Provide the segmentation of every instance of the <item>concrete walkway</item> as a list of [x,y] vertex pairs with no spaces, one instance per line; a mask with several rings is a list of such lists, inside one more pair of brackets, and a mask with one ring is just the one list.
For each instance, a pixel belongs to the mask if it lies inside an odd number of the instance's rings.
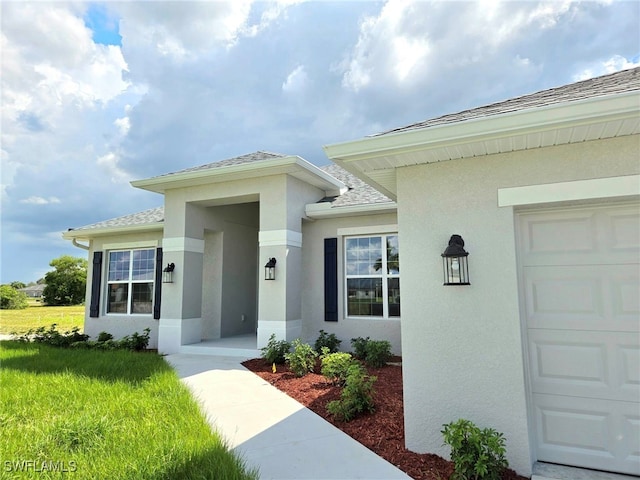
[[229,446],[242,455],[249,467],[259,467],[260,479],[316,479],[321,480],[372,479],[389,480],[410,478],[401,471],[302,405],[243,367],[239,358],[188,354],[175,354],[165,357],[199,401],[212,427],[227,439]]

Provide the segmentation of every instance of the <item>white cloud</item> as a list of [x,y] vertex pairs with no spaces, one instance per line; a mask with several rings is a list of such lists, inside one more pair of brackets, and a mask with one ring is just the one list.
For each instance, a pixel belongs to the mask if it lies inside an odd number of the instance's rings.
[[57,204],[61,203],[59,199],[54,196],[45,198],[38,196],[31,196],[20,200],[20,203],[34,205],[38,205]]
[[126,183],[132,178],[126,171],[119,166],[120,160],[119,156],[112,152],[110,152],[96,159],[96,163],[108,177],[112,183]]
[[640,60],[629,60],[619,55],[615,55],[603,62],[599,62],[581,71],[573,76],[573,81],[578,81],[612,73],[622,70],[633,68],[640,66]]
[[308,80],[308,76],[303,65],[300,65],[293,70],[287,77],[285,81],[282,85],[282,91],[287,92],[293,93],[298,92],[304,89],[306,85]]

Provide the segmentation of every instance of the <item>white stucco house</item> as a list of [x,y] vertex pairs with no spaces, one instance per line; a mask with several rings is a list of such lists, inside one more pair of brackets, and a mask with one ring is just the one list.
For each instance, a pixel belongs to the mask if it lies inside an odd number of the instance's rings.
[[[333,164],[320,168],[298,157],[260,152],[135,182],[132,186],[163,194],[164,207],[71,230],[63,236],[87,247],[93,265],[88,278],[86,332],[93,335],[103,330],[122,335],[151,327],[153,346],[170,353],[203,340],[255,334],[258,348],[274,333],[280,338],[314,340],[320,329],[337,334],[346,349],[355,335],[388,340],[403,357],[406,444],[410,450],[447,455],[440,432],[443,424],[463,417],[506,434],[510,467],[529,476],[536,461],[640,475],[640,69],[636,68],[445,116],[357,140],[324,147]],[[453,233],[463,237],[469,280],[452,287],[442,256]],[[275,280],[265,280],[264,264],[276,258]],[[162,268],[174,263],[172,283],[162,283]]]

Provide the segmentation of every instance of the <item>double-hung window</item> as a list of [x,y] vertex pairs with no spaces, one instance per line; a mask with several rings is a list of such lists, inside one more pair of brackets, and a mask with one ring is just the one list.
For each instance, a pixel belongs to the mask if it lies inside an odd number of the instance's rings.
[[134,250],[109,251],[107,279],[108,289],[106,309],[107,313],[130,314],[152,314],[152,309],[155,267],[155,249],[136,249]]
[[345,257],[347,304],[347,316],[356,316],[388,318],[400,316],[400,281],[398,235],[394,234],[384,235],[349,237],[345,239]]

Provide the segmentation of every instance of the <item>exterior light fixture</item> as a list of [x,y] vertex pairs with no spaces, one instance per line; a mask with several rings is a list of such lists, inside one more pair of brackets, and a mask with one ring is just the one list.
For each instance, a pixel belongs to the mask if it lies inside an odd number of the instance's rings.
[[163,283],[173,283],[173,273],[175,268],[175,264],[173,263],[169,263],[163,270]]
[[265,280],[275,280],[275,271],[276,259],[272,257],[269,260],[265,265]]
[[468,253],[464,249],[464,241],[460,235],[453,234],[450,239],[447,247],[442,255],[443,261],[444,285],[470,285],[469,279],[468,262]]

